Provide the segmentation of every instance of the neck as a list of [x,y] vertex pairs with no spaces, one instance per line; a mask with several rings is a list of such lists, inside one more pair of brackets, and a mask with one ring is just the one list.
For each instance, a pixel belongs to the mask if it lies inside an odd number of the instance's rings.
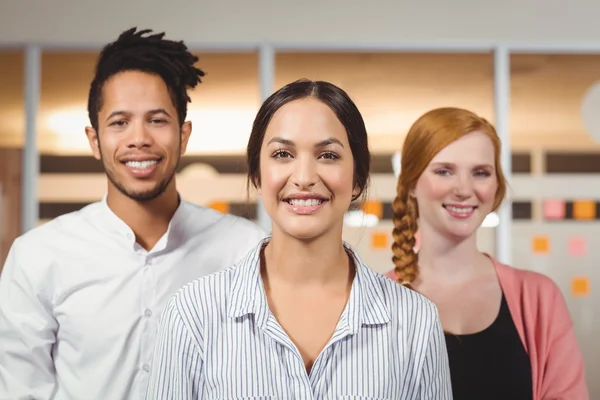
[[179,197],[175,188],[169,188],[156,198],[148,201],[138,201],[130,198],[111,185],[109,188],[107,196],[107,204],[114,214],[126,223],[132,230],[136,237],[136,241],[149,252],[165,233],[173,216],[179,205]]
[[419,275],[425,280],[433,279],[438,280],[443,280],[447,282],[459,281],[481,271],[480,265],[487,257],[477,249],[476,238],[476,233],[467,238],[461,239],[444,237],[443,235],[428,229],[421,229],[421,247],[418,254],[418,261]]
[[342,244],[341,233],[334,230],[314,240],[299,240],[283,233],[275,228],[271,239],[264,253],[266,264],[265,273],[270,281],[276,280],[283,283],[297,286],[316,285],[326,285],[330,283],[347,282],[348,277],[353,274],[354,269],[350,267],[350,260]]

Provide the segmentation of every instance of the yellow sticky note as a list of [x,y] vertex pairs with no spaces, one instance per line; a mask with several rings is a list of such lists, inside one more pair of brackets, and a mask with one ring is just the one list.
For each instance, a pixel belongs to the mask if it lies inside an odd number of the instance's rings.
[[537,236],[535,237],[534,237],[532,242],[533,252],[536,253],[548,253],[550,245],[548,237],[544,236]]
[[226,202],[214,202],[210,204],[210,208],[211,208],[220,212],[224,214],[227,214],[229,211],[229,204]]
[[373,232],[371,238],[371,245],[373,249],[383,249],[388,248],[388,243],[389,235],[388,233],[378,232]]
[[378,218],[381,219],[383,212],[383,210],[382,203],[378,201],[368,201],[363,204],[362,210],[365,214],[374,215]]
[[591,201],[575,201],[573,204],[573,215],[574,219],[583,219],[585,220],[590,219],[594,219],[596,216],[596,206],[595,202]]
[[588,277],[573,277],[571,284],[571,289],[573,296],[588,296],[590,289],[590,283]]

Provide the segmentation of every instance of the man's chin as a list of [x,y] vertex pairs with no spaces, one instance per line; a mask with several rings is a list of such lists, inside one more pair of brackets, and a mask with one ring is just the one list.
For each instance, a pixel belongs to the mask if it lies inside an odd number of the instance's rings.
[[158,190],[139,192],[133,192],[123,193],[133,200],[137,201],[138,202],[149,202],[154,200],[158,198],[163,194],[165,190],[161,189],[162,190]]
[[166,190],[166,186],[157,186],[152,188],[140,189],[134,189],[130,187],[125,187],[121,185],[115,185],[116,189],[123,195],[130,199],[140,203],[149,202],[154,200],[160,197]]

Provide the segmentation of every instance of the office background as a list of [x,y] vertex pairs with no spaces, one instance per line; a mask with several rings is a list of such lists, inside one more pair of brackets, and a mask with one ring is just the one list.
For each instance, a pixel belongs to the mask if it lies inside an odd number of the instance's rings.
[[568,303],[583,350],[592,399],[600,397],[600,349],[595,340],[600,330],[598,315],[600,251],[597,243],[600,230],[600,109],[600,3],[590,1],[519,1],[490,2],[429,0],[420,2],[374,1],[225,1],[119,2],[115,0],[96,2],[1,0],[0,15],[0,262],[17,234],[100,198],[106,189],[101,165],[91,157],[83,129],[88,124],[85,103],[95,59],[101,46],[131,26],[167,32],[168,37],[185,40],[200,59],[198,65],[208,72],[204,82],[193,92],[189,115],[194,127],[189,149],[177,177],[181,193],[189,200],[268,224],[252,192],[248,203],[245,190],[244,149],[251,124],[262,99],[283,84],[302,77],[330,80],[344,88],[356,101],[365,118],[374,157],[370,197],[363,208],[348,213],[344,235],[374,270],[384,272],[391,269],[391,205],[396,187],[393,160],[411,123],[423,112],[439,106],[464,106],[490,119],[497,127],[504,144],[503,164],[509,180],[509,198],[498,214],[491,215],[479,231],[480,248],[519,268],[536,270],[550,276],[560,287]]

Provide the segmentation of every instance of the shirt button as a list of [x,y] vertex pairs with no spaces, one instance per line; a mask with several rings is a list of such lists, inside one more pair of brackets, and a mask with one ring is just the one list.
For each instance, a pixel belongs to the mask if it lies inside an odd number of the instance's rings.
[[146,309],[144,313],[144,314],[146,317],[150,317],[152,315],[152,311],[150,309]]
[[145,372],[149,372],[150,370],[150,366],[148,364],[144,364],[143,367],[142,367]]

